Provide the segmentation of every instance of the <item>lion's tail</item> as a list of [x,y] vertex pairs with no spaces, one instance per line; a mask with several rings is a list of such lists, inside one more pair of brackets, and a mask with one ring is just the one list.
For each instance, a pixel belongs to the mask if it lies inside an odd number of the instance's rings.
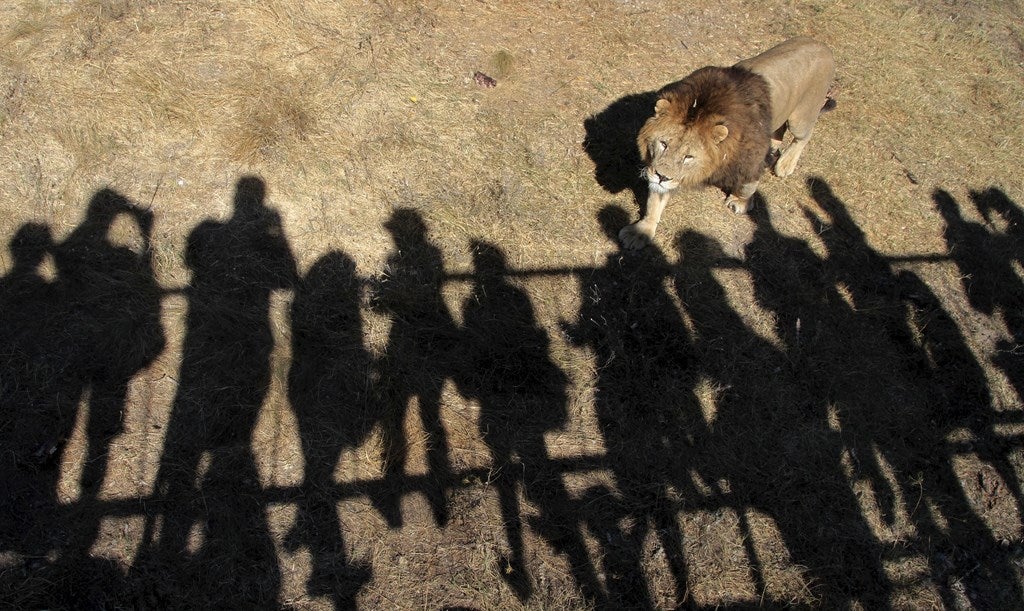
[[837,107],[836,97],[839,92],[839,87],[837,83],[833,82],[828,89],[824,103],[819,113],[829,112]]

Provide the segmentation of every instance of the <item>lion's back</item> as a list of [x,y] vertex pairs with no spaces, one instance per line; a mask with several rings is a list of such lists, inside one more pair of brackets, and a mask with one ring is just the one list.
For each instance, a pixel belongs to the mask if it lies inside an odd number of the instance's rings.
[[736,66],[750,71],[764,78],[769,87],[772,106],[772,129],[780,128],[794,113],[816,115],[824,104],[834,76],[834,60],[832,52],[825,44],[808,37],[796,37],[783,42],[754,57],[738,62]]

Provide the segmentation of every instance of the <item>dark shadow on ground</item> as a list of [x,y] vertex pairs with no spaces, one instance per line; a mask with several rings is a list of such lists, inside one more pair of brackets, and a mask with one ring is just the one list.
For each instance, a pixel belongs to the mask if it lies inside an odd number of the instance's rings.
[[[807,182],[814,204],[802,210],[821,246],[778,232],[761,201],[749,219],[755,229],[741,260],[727,257],[715,240],[692,229],[676,236],[677,263],[653,246],[639,252],[612,251],[597,268],[578,271],[581,311],[561,328],[570,342],[594,354],[594,410],[606,452],[586,466],[610,473],[609,481],[575,493],[564,481],[576,458],[553,458],[544,437],[570,422],[569,383],[526,291],[498,245],[474,241],[472,283],[458,327],[441,292],[452,279],[420,213],[400,208],[386,223],[395,245],[368,301],[392,323],[381,361],[372,361],[362,320],[364,286],[350,257],[336,250],[325,255],[300,279],[278,213],[266,206],[263,181],[248,176],[238,182],[233,216],[194,228],[185,255],[191,274],[183,355],[154,494],[114,506],[100,499],[112,439],[122,431],[131,381],[165,346],[149,245],[153,217],[110,190],[96,193],[81,224],[58,244],[45,224],[25,223],[10,240],[12,267],[0,281],[0,548],[24,560],[0,573],[0,606],[77,608],[154,607],[278,608],[281,573],[266,514],[270,502],[295,502],[298,521],[283,543],[288,550],[308,549],[313,563],[305,593],[351,609],[373,573],[367,563],[351,558],[337,507],[343,495],[366,494],[392,528],[401,528],[403,495],[425,491],[437,525],[446,526],[462,473],[453,472],[440,396],[447,379],[480,406],[479,433],[487,448],[506,552],[492,568],[522,601],[534,604],[539,586],[535,539],[563,556],[585,601],[596,608],[652,608],[665,602],[692,607],[693,589],[708,569],[685,553],[703,543],[683,539],[695,510],[720,516],[734,510],[752,586],[766,607],[793,602],[773,599],[770,569],[755,544],[773,533],[757,532],[751,515],[768,516],[819,607],[887,608],[909,587],[882,570],[919,557],[926,565],[910,578],[937,592],[945,607],[1014,608],[1021,601],[1021,541],[997,541],[979,508],[995,498],[1023,515],[1020,436],[1002,432],[1024,421],[1019,411],[997,410],[985,369],[965,336],[965,323],[945,309],[949,295],[873,249],[845,203],[821,178]],[[949,193],[934,194],[968,301],[978,315],[1006,327],[992,361],[1021,392],[1022,251],[1022,209],[996,189],[970,194],[986,223],[967,220]],[[270,294],[294,289],[288,397],[298,422],[305,468],[303,485],[267,495],[256,470],[251,436],[271,381]],[[621,100],[588,122],[588,147],[603,187],[616,191],[635,188],[635,133],[654,101],[643,94]],[[129,574],[94,551],[102,518],[141,514],[146,534]],[[333,477],[342,455],[365,442],[376,427],[384,434],[383,480],[342,487]],[[78,500],[57,499],[65,442],[77,418],[87,441]],[[410,477],[404,425],[413,404],[428,440],[427,477]],[[743,274],[760,313],[760,328],[737,310],[718,270]],[[629,219],[624,209],[608,205],[597,219],[610,240]],[[955,467],[968,454],[984,464],[972,481]],[[112,226],[126,220],[133,248],[112,240]],[[668,577],[671,592],[653,590],[652,570]],[[895,543],[884,536],[902,522],[908,535]]]
[[9,273],[0,282],[0,438],[0,485],[4,491],[0,498],[0,549],[16,551],[41,560],[48,549],[61,545],[62,541],[53,528],[60,463],[65,443],[76,416],[77,404],[85,382],[80,367],[80,344],[77,340],[80,330],[68,327],[65,334],[60,333],[70,310],[62,285],[44,274],[42,267],[47,258],[55,254],[56,247],[49,226],[28,222],[18,229],[9,244],[13,264]]
[[453,376],[459,337],[458,329],[441,293],[445,277],[442,253],[429,239],[426,223],[417,211],[410,209],[397,209],[385,224],[394,241],[394,247],[372,298],[373,307],[392,319],[385,355],[379,365],[384,418],[383,433],[385,484],[375,501],[392,528],[403,525],[398,503],[402,494],[408,453],[404,430],[405,415],[411,400],[416,398],[420,421],[427,436],[428,484],[425,491],[437,524],[442,526],[448,523],[449,515],[446,487],[453,481],[447,437],[441,417],[441,395],[445,380]]
[[[971,191],[970,197],[991,228],[999,221],[1004,225],[1002,229],[992,229],[990,238],[986,240],[988,248],[995,260],[1024,266],[1024,209],[996,187],[981,191]],[[994,361],[1003,371],[1016,390],[1018,397],[1024,400],[1024,286],[1018,278],[1009,278],[1007,285],[990,287],[998,297],[991,299],[1003,305],[1001,314],[1011,337],[1000,341],[997,346],[997,354]]]
[[[0,575],[0,600],[30,607],[69,604],[75,590],[81,599],[102,604],[104,594],[51,562],[50,550],[64,548],[73,539],[80,539],[78,531],[63,524],[57,489],[66,446],[88,378],[83,366],[90,351],[81,321],[72,317],[75,307],[65,285],[43,271],[44,262],[55,260],[57,248],[48,225],[28,223],[19,228],[9,243],[14,266],[0,284],[0,458],[0,552],[14,552],[24,556],[21,566],[7,567]],[[98,575],[109,575],[111,568],[97,561],[91,569]],[[91,524],[91,514],[81,511]]]
[[[107,455],[110,441],[123,431],[123,415],[130,379],[150,363],[163,350],[164,341],[160,318],[161,291],[153,275],[151,257],[150,236],[153,219],[152,214],[133,205],[125,198],[110,190],[101,190],[90,201],[85,221],[74,230],[56,251],[57,274],[66,292],[73,300],[74,315],[85,335],[84,342],[90,351],[82,364],[87,377],[88,401],[87,454],[84,460],[81,482],[84,498],[94,499],[107,469]],[[137,251],[111,243],[109,234],[115,221],[122,216],[130,218],[141,240]]]
[[[833,284],[845,286],[862,325],[859,342],[874,340],[870,345],[835,337],[836,348],[873,356],[869,361],[861,360],[862,382],[847,390],[847,405],[868,394],[865,390],[882,382],[892,390],[849,413],[852,437],[872,442],[856,449],[862,463],[873,466],[866,477],[883,490],[882,462],[892,469],[895,489],[879,497],[892,506],[884,515],[892,516],[898,508],[910,517],[921,535],[907,547],[928,559],[932,576],[947,607],[961,606],[964,595],[978,608],[1003,608],[1022,600],[1020,577],[1009,548],[996,540],[973,504],[961,476],[952,469],[956,453],[974,453],[1004,481],[1018,515],[1023,511],[1020,475],[1012,456],[1016,443],[995,433],[1011,414],[995,412],[985,372],[936,292],[918,274],[906,269],[898,271],[870,246],[843,203],[823,179],[809,179],[808,190],[823,215],[804,211],[818,227],[827,251],[825,274]],[[982,313],[1013,309],[1014,293],[1020,291],[1020,281],[1011,281],[1010,252],[1002,249],[997,233],[962,218],[955,202],[945,191],[935,191],[934,200],[947,224],[946,236],[952,258],[961,271],[968,300]],[[930,506],[930,512],[914,512],[912,507],[896,508],[896,498]],[[970,432],[972,442],[961,447],[951,441],[960,431]],[[1013,313],[1006,320],[1010,330]]]
[[155,500],[147,506],[146,537],[130,577],[147,585],[147,597],[164,606],[276,607],[280,576],[276,552],[266,524],[266,510],[251,444],[254,427],[271,380],[270,358],[274,343],[269,318],[271,292],[292,288],[296,281],[295,264],[277,212],[264,205],[265,185],[258,177],[244,177],[237,183],[232,216],[225,221],[204,221],[189,235],[186,258],[193,277],[186,291],[189,308],[178,387],[167,428],[163,454],[156,479]]
[[522,601],[529,599],[534,587],[527,564],[519,492],[541,512],[531,524],[544,540],[567,557],[574,577],[586,597],[595,601],[600,586],[579,530],[569,496],[556,465],[550,460],[543,434],[563,428],[568,423],[567,377],[551,359],[547,334],[538,324],[527,292],[509,283],[506,256],[496,245],[476,241],[472,245],[474,267],[472,292],[463,304],[463,356],[468,367],[461,367],[457,381],[462,394],[480,403],[479,432],[490,451],[494,482],[498,493],[509,556],[500,560],[499,573]]
[[[667,261],[655,246],[639,252],[616,251],[606,257],[605,265],[581,277],[581,308],[576,320],[563,328],[573,343],[590,348],[595,353],[596,384],[595,409],[606,449],[606,465],[614,475],[618,495],[592,490],[586,521],[602,547],[609,608],[637,607],[646,608],[655,605],[644,578],[644,541],[651,532],[656,533],[675,583],[677,605],[687,603],[687,568],[676,507],[668,494],[669,485],[687,491],[686,474],[693,438],[705,430],[693,389],[696,370],[693,348],[679,311],[666,291]],[[617,243],[617,231],[629,221],[624,209],[609,205],[601,210],[598,221],[610,240]]]
[[645,206],[648,194],[646,181],[641,178],[642,161],[637,144],[639,132],[646,120],[654,115],[657,92],[652,91],[624,96],[600,112],[584,120],[585,135],[583,148],[595,165],[595,180],[603,188],[614,195],[627,189],[631,192],[637,206]]
[[[756,336],[730,308],[710,268],[725,259],[718,244],[693,231],[679,235],[680,261],[676,288],[693,324],[703,373],[721,388],[712,434],[707,437],[696,468],[705,480],[730,482],[724,505],[755,508],[773,517],[794,562],[804,568],[813,594],[826,608],[858,602],[872,608],[889,606],[898,586],[887,579],[881,567],[918,554],[928,562],[929,576],[946,606],[957,608],[967,600],[982,608],[1006,608],[1021,600],[1018,569],[1014,568],[1014,549],[995,540],[953,466],[957,452],[972,452],[989,464],[1008,486],[1013,504],[1020,511],[1019,480],[1010,455],[1012,442],[997,437],[994,426],[1006,417],[994,414],[985,374],[935,293],[910,270],[898,271],[871,247],[842,202],[820,178],[807,182],[818,209],[803,211],[824,244],[827,254],[819,257],[807,243],[774,230],[763,204],[751,216],[756,228],[742,264],[750,272],[758,305],[772,314],[779,347]],[[917,535],[897,546],[881,543],[869,524],[868,510],[888,529],[902,516],[910,520]],[[765,582],[754,548],[747,551],[759,589]],[[973,441],[967,448],[951,443],[955,431],[970,430]]]
[[[648,493],[669,481],[680,498],[664,504],[671,519],[689,504],[735,509],[756,591],[764,593],[769,579],[754,544],[750,509],[770,516],[816,603],[830,608],[856,604],[885,609],[904,585],[890,581],[884,569],[911,555],[925,559],[931,582],[946,606],[1011,607],[1020,600],[1019,544],[996,541],[977,508],[989,500],[971,494],[953,466],[959,453],[975,453],[1007,487],[1001,489],[982,471],[977,475],[1021,510],[1017,440],[997,435],[998,424],[1019,420],[1019,414],[995,413],[986,377],[960,331],[930,287],[909,270],[900,271],[872,248],[841,202],[822,179],[807,183],[818,209],[803,211],[827,249],[822,257],[806,242],[775,230],[761,201],[751,216],[755,231],[741,262],[727,257],[715,240],[691,230],[678,235],[679,263],[672,272],[658,250],[648,248],[644,265],[612,281],[599,281],[582,295],[584,305],[572,337],[595,350],[599,375],[595,404],[608,448],[608,467],[616,473],[617,489],[593,489],[588,494],[586,519],[604,544],[605,585],[614,604],[651,605],[644,579],[618,577],[638,574],[637,550],[610,544],[624,535],[620,523],[640,524],[629,486],[640,485]],[[776,344],[755,333],[733,308],[713,270],[719,266],[749,271],[757,305],[772,316]],[[961,236],[973,237],[973,264],[961,263],[963,271],[988,264],[987,274],[1012,260],[1015,245],[1008,229],[994,245],[989,231],[965,227],[962,219],[955,222]],[[1009,277],[984,284],[1002,290],[971,298],[1013,327]],[[711,419],[704,429],[686,392],[699,377],[718,390]],[[618,452],[609,397],[629,401],[628,434],[637,434],[630,451]],[[894,546],[872,529],[895,527],[897,519],[910,519],[915,536]],[[671,277],[693,333],[689,337],[674,306],[658,294]],[[1014,227],[1016,208],[988,192],[990,210]],[[596,275],[627,264],[636,253],[616,253]],[[687,486],[687,471],[713,488],[711,498]],[[601,340],[579,340],[579,324],[601,329]],[[680,552],[672,571],[685,587],[687,565]],[[644,462],[658,459],[657,444],[667,447],[662,469]],[[966,429],[973,441],[966,446],[950,441]],[[659,426],[645,427],[644,418],[661,413]],[[677,362],[677,371],[647,372]],[[622,342],[635,332],[645,343]],[[664,532],[678,532],[678,525],[665,524]],[[676,396],[662,385],[674,381]],[[611,228],[626,224],[622,213]],[[666,424],[665,413],[680,419]]]
[[958,202],[947,192],[936,189],[933,199],[946,224],[944,232],[950,255],[958,267],[964,289],[973,308],[982,314],[1000,318],[1010,336],[998,342],[996,362],[1014,386],[1019,397],[1024,398],[1024,285],[1013,264],[1024,265],[1024,210],[998,189],[991,188],[984,191],[971,192],[970,197],[986,223],[971,221],[963,217]]
[[357,592],[371,577],[371,567],[349,559],[338,515],[335,472],[343,451],[354,449],[364,442],[382,417],[381,406],[370,384],[372,362],[364,343],[361,304],[362,285],[353,260],[342,252],[330,252],[317,261],[297,286],[291,314],[292,342],[292,361],[289,374],[289,399],[298,423],[305,465],[304,480],[297,497],[299,511],[296,526],[284,543],[291,552],[305,546],[312,555],[312,573],[306,586],[310,597],[330,596],[338,609],[354,608]]
[[[153,276],[150,249],[151,215],[108,188],[96,193],[89,203],[84,219],[61,244],[54,244],[48,228],[34,223],[22,226],[11,245],[16,264],[0,290],[3,311],[2,366],[2,445],[5,449],[4,548],[20,549],[29,560],[23,578],[50,584],[45,598],[23,604],[102,605],[111,597],[105,586],[121,578],[113,563],[91,556],[88,551],[99,531],[102,515],[95,503],[108,471],[108,451],[111,440],[123,431],[124,407],[131,378],[153,361],[165,345],[160,319],[161,292]],[[82,460],[79,500],[73,506],[63,508],[57,497],[58,469],[80,406],[84,411],[85,454]],[[124,217],[132,227],[134,248],[111,241],[113,224]],[[41,265],[48,256],[54,265],[54,279],[41,277]],[[64,549],[56,561],[47,560],[47,550]]]
[[[723,478],[730,483],[731,504],[754,508],[773,518],[794,563],[803,567],[810,593],[826,607],[845,606],[856,600],[870,608],[884,607],[892,588],[882,568],[881,547],[873,535],[843,467],[845,444],[843,428],[836,421],[836,413],[855,418],[886,393],[862,393],[857,390],[874,391],[875,387],[863,386],[861,356],[850,344],[862,333],[848,305],[825,273],[825,264],[804,241],[779,234],[770,222],[764,202],[757,202],[751,217],[756,229],[744,252],[745,268],[751,273],[755,302],[774,316],[774,331],[782,346],[773,345],[756,336],[720,303],[714,277],[693,278],[680,286],[681,298],[712,346],[729,346],[716,356],[720,364],[704,371],[724,392],[720,398],[714,428],[705,456],[709,459],[708,481]],[[718,244],[683,234],[680,243],[684,275],[695,273],[685,262],[704,249],[704,257],[720,257]],[[756,554],[749,550],[753,564],[757,564]]]
[[[66,239],[56,251],[57,276],[72,304],[72,319],[87,352],[81,355],[79,371],[83,376],[81,390],[87,417],[85,430],[87,449],[82,461],[81,492],[77,506],[65,514],[62,520],[74,525],[58,565],[66,575],[79,575],[86,566],[98,567],[113,575],[115,567],[90,555],[88,551],[99,533],[103,516],[95,510],[100,488],[109,469],[108,454],[111,441],[124,430],[125,408],[130,380],[157,357],[165,346],[160,316],[162,292],[153,275],[150,239],[153,217],[151,213],[132,204],[118,193],[105,189],[98,192],[89,203],[86,218]],[[129,218],[137,239],[136,250],[112,243],[110,233],[119,217]]]

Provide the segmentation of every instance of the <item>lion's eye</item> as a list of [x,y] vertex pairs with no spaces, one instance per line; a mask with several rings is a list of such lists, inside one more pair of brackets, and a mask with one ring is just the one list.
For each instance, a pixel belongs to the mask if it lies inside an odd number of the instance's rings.
[[659,152],[663,151],[668,148],[667,147],[667,142],[663,140],[659,140],[657,144]]
[[694,160],[694,156],[692,155],[686,154],[683,159],[683,163],[689,163],[693,161]]

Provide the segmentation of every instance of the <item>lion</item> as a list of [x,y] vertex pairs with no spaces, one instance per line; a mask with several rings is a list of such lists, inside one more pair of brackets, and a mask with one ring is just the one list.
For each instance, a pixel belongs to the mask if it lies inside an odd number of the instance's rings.
[[[835,103],[829,94],[834,74],[833,54],[827,46],[811,38],[797,37],[786,41],[756,56],[729,67],[704,66],[681,80],[659,90],[653,116],[648,119],[639,132],[637,142],[644,165],[640,175],[648,182],[649,193],[643,219],[620,230],[619,236],[625,248],[641,248],[652,241],[661,216],[673,190],[680,187],[717,186],[726,193],[725,204],[739,215],[747,212],[763,171],[771,158],[778,154],[773,170],[778,177],[786,177],[792,173],[812,133],[819,114],[834,107]],[[792,142],[779,154],[786,128],[793,136]]]

